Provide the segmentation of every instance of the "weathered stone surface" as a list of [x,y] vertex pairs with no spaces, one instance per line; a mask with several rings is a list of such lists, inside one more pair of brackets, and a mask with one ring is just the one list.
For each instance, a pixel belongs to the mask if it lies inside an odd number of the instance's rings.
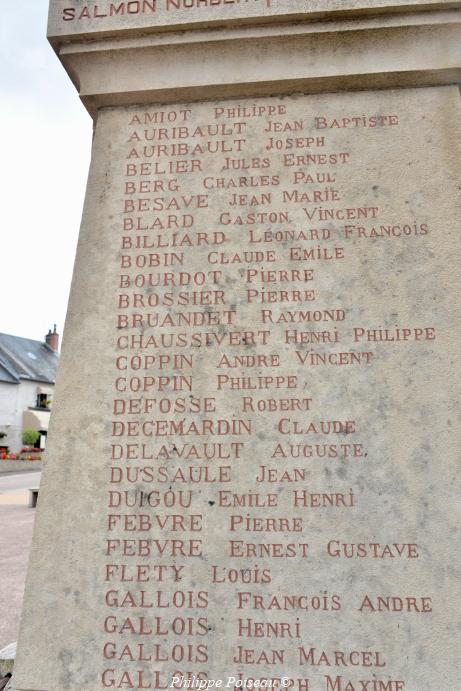
[[100,107],[158,103],[169,103],[303,93],[429,86],[461,83],[461,10],[452,9],[448,11],[375,14],[350,18],[330,18],[326,13],[320,21],[246,25],[233,25],[225,29],[208,27],[195,31],[167,31],[130,36],[93,36],[91,40],[67,40],[59,46],[59,56],[79,91],[82,101],[95,118]]
[[19,645],[14,687],[23,690],[70,691],[111,688],[168,688],[173,672],[222,678],[290,678],[298,691],[437,691],[458,688],[459,599],[456,595],[458,518],[459,396],[454,373],[459,364],[459,313],[453,296],[459,295],[460,94],[450,87],[104,109],[98,115],[91,169],[66,328]]
[[355,13],[367,13],[445,9],[461,6],[460,2],[449,0],[312,0],[228,0],[142,0],[128,1],[90,0],[83,2],[76,0],[51,0],[48,30],[49,37],[57,40],[70,37],[83,37],[100,34],[115,34],[142,30],[155,31],[200,27],[204,25],[212,26],[273,21],[295,21],[301,19],[315,19],[325,16],[334,16]]

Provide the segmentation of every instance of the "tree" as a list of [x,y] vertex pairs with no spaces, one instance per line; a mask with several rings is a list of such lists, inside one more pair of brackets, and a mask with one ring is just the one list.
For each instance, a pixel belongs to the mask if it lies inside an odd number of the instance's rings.
[[30,446],[34,446],[40,436],[39,432],[31,428],[27,428],[23,430],[22,437],[22,441],[24,445]]

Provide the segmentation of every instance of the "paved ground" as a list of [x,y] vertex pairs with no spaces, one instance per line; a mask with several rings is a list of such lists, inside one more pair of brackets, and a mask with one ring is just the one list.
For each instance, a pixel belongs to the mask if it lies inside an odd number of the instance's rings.
[[27,488],[39,486],[40,472],[25,473],[0,476],[0,649],[17,640],[24,585],[35,514],[35,509],[28,509],[28,493]]
[[14,473],[0,474],[0,496],[13,490],[17,490],[26,489],[30,487],[38,487],[40,482],[41,472],[22,472],[20,473]]

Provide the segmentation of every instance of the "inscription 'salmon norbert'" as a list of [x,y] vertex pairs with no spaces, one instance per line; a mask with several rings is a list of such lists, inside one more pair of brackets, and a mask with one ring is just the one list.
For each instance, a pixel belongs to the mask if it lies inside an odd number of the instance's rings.
[[[239,22],[250,19],[254,21],[263,22],[273,19],[290,19],[296,21],[301,15],[317,17],[323,15],[342,13],[378,11],[385,8],[422,9],[435,6],[428,0],[346,0],[280,0],[95,0],[51,0],[48,29],[49,37],[57,39],[62,36],[104,32],[122,32],[140,28],[150,31],[175,27],[201,26],[205,23],[218,26],[230,22]],[[438,0],[437,5],[444,9],[454,5],[450,0]]]
[[[92,350],[95,363],[79,374],[79,389],[91,399],[78,409],[78,426],[89,426],[88,463],[65,468],[80,488],[82,543],[56,538],[59,561],[55,590],[44,598],[47,606],[58,596],[92,611],[91,634],[60,624],[65,650],[60,652],[54,689],[148,689],[203,688],[274,688],[298,691],[439,691],[440,661],[439,630],[450,617],[444,581],[434,564],[443,564],[455,525],[443,518],[444,486],[456,464],[439,387],[451,398],[451,366],[458,343],[451,339],[449,287],[455,279],[456,246],[453,165],[439,117],[440,101],[455,112],[460,94],[450,88],[320,96],[293,96],[211,103],[103,109],[98,116],[89,205],[80,244],[68,323],[69,349],[61,366],[73,377],[73,358],[87,313],[98,323]],[[71,649],[90,634],[84,666],[74,665]],[[54,419],[57,431],[75,414],[64,400]],[[431,203],[436,195],[444,210],[442,218]]]

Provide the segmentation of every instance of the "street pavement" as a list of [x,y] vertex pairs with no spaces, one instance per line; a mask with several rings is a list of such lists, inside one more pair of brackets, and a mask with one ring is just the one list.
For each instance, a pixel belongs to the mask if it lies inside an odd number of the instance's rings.
[[29,494],[28,489],[31,488],[39,487],[41,472],[25,472],[23,473],[11,473],[0,475],[0,506],[7,504],[16,503],[20,504],[24,502],[28,504],[28,498]]
[[29,488],[39,487],[41,472],[29,472],[18,474],[0,475],[0,649],[17,640],[28,559],[32,536],[35,513],[35,509],[28,508]]

